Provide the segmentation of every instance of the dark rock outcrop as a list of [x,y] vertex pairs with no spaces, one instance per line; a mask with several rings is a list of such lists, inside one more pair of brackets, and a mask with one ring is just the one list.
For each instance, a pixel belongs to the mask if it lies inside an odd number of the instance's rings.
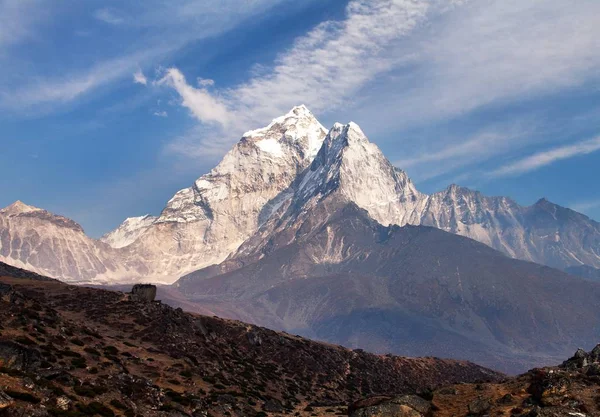
[[26,370],[30,371],[38,369],[41,363],[41,357],[40,352],[35,349],[26,347],[18,343],[9,340],[0,341],[0,367],[22,371],[22,370]]
[[151,302],[155,300],[157,291],[157,287],[155,285],[147,284],[135,284],[132,289],[131,295],[131,299],[135,301]]

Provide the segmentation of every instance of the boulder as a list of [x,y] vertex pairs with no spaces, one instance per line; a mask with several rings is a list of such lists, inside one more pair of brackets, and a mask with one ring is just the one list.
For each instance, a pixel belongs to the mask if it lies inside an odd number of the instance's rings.
[[135,301],[150,302],[154,301],[156,297],[157,289],[156,285],[146,284],[135,284],[132,289],[131,296],[130,294],[131,299]]
[[431,412],[432,406],[430,402],[416,395],[405,395],[396,397],[386,397],[384,396],[374,397],[356,402],[349,407],[349,417],[422,417],[427,416]]
[[492,405],[489,399],[484,398],[480,397],[470,403],[468,406],[469,415],[480,416],[486,414],[490,409]]

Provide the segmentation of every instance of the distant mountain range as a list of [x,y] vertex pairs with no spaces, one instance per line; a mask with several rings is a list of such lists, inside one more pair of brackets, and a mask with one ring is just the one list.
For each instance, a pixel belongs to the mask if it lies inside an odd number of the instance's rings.
[[600,224],[579,213],[541,199],[531,207],[523,207],[506,197],[487,197],[478,192],[454,185],[429,196],[418,191],[405,172],[393,166],[355,123],[335,124],[328,132],[304,106],[299,106],[264,128],[247,132],[212,171],[198,179],[191,187],[177,192],[158,217],[146,216],[128,219],[117,229],[98,240],[87,237],[76,222],[18,202],[0,211],[0,261],[70,282],[98,284],[119,284],[138,281],[175,284],[162,292],[166,301],[197,311],[211,312],[352,347],[410,355],[431,355],[469,359],[508,372],[522,371],[534,364],[553,363],[580,346],[594,346],[600,329],[600,284],[592,279],[600,264]]
[[584,265],[600,269],[600,224],[577,212],[558,206],[543,199],[529,207],[522,207],[507,197],[487,197],[478,192],[454,185],[430,196],[419,192],[404,171],[393,166],[355,124],[337,124],[328,132],[305,106],[299,106],[262,129],[247,132],[212,171],[201,177],[190,187],[177,192],[158,217],[148,216],[127,219],[121,226],[97,241],[86,236],[80,226],[73,221],[18,202],[0,211],[0,260],[69,282],[114,283],[140,280],[171,284],[183,275],[223,261],[255,234],[264,223],[280,215],[280,207],[289,205],[296,188],[301,185],[305,200],[336,185],[344,196],[368,212],[369,216],[383,225],[426,225],[475,239],[517,259],[527,260],[561,269]]

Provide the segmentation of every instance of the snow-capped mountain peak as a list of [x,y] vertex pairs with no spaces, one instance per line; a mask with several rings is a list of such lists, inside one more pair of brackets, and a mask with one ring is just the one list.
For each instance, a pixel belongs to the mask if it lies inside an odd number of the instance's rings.
[[[385,157],[377,145],[371,142],[355,122],[344,124],[336,123],[329,132],[319,153],[304,176],[299,182],[298,196],[304,203],[314,198],[321,198],[335,191],[339,192],[343,197],[369,212],[373,218],[383,224],[401,222],[405,225],[414,211],[414,204],[423,198],[404,172],[395,168]],[[400,205],[400,200],[407,204]]]
[[149,215],[145,215],[143,216],[127,218],[119,227],[103,236],[100,240],[108,244],[114,248],[122,248],[131,244],[136,240],[156,221],[157,217]]
[[32,206],[26,204],[19,200],[18,200],[10,205],[0,210],[0,212],[7,215],[24,213],[36,211],[42,211],[42,209]]

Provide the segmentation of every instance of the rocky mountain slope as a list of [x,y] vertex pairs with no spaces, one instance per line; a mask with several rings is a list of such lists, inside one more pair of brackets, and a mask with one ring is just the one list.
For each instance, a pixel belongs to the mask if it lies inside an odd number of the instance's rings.
[[464,384],[444,387],[434,391],[428,398],[411,395],[391,397],[379,396],[358,401],[349,407],[349,417],[372,417],[376,416],[415,417],[492,416],[589,417],[600,416],[600,344],[589,353],[579,349],[574,356],[559,366],[534,369],[516,378],[506,380],[500,383]]
[[[280,215],[289,208],[294,195],[301,193],[307,201],[333,187],[383,225],[427,225],[477,240],[518,259],[527,260],[561,269],[584,265],[600,268],[600,224],[585,216],[542,199],[530,207],[524,207],[505,197],[487,197],[478,192],[454,185],[432,195],[420,193],[405,173],[391,164],[375,144],[371,143],[356,124],[334,125],[327,140],[323,142],[327,132],[306,107],[299,105],[264,128],[247,132],[212,171],[201,177],[190,187],[177,192],[157,218],[150,216],[129,219],[99,242],[86,238],[78,225],[66,232],[67,219],[43,222],[39,217],[36,223],[7,220],[2,214],[0,260],[71,282],[129,282],[141,279],[170,284],[186,273],[221,262],[233,253],[276,213]],[[39,252],[30,250],[45,241]],[[54,248],[50,255],[46,247]]]
[[[391,208],[379,206],[370,211],[359,206],[368,188],[375,189],[374,178],[382,178],[384,170],[392,180],[384,184],[388,195],[403,177],[384,161],[355,124],[334,127],[310,168],[292,186],[294,193],[271,219],[233,255],[223,263],[187,275],[175,284],[181,293],[196,303],[261,324],[349,346],[410,355],[420,352],[433,355],[466,358],[510,372],[522,371],[534,364],[552,363],[580,345],[592,345],[600,325],[600,313],[595,307],[600,301],[600,285],[575,278],[557,270],[531,263],[512,259],[478,242],[434,228],[421,226],[383,226],[372,219],[380,211],[390,212]],[[368,167],[378,167],[380,174],[361,183],[355,179]]]
[[452,383],[498,381],[502,375],[470,363],[432,358],[408,358],[376,355],[324,344],[234,321],[189,314],[154,301],[117,292],[71,286],[52,280],[44,281],[0,276],[0,414],[4,416],[199,416],[272,416],[286,414],[301,416],[322,416],[345,415],[348,403],[372,395],[427,394],[432,389]]
[[600,283],[600,269],[595,268],[585,265],[578,266],[574,266],[566,268],[566,272],[567,272],[573,275],[592,280],[599,281]]
[[135,266],[130,266],[123,261],[119,252],[108,245],[88,237],[79,224],[62,216],[52,214],[45,210],[33,207],[18,201],[0,211],[0,260],[12,265],[42,274],[67,280],[84,281],[91,281],[100,276],[107,280],[118,280],[137,274]]

